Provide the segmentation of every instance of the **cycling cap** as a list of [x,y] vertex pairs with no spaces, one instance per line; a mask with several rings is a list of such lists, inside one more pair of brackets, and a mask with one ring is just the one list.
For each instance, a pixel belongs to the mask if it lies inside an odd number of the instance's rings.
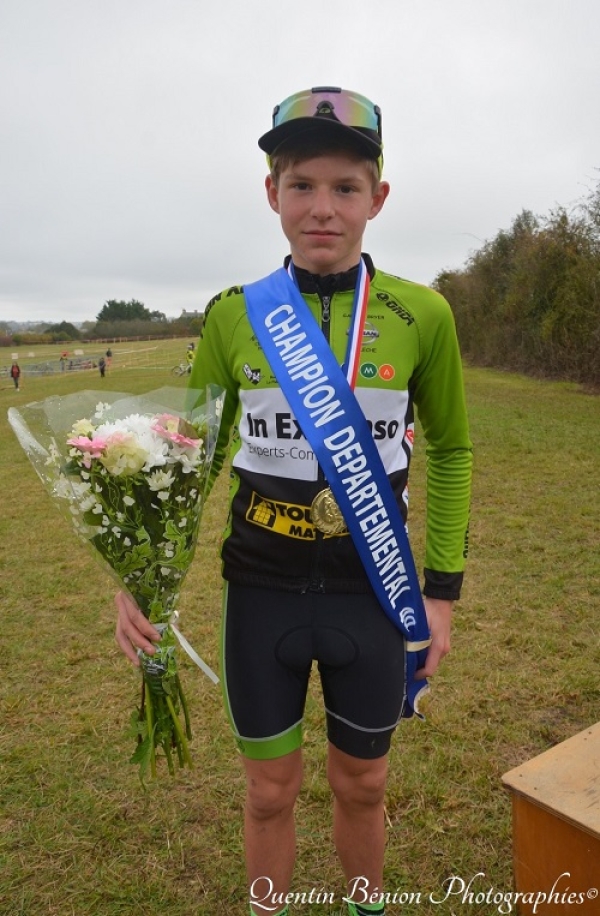
[[354,140],[367,157],[377,160],[381,157],[383,148],[381,124],[381,113],[380,108],[365,97],[354,92],[336,87],[316,87],[290,96],[273,108],[272,129],[259,138],[258,145],[270,157],[285,140],[316,130],[329,130],[338,135],[344,134]]

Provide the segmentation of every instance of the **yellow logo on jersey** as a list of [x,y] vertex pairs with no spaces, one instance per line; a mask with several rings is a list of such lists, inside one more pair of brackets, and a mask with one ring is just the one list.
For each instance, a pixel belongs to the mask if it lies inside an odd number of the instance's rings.
[[309,506],[287,503],[265,498],[253,491],[251,502],[246,514],[247,521],[260,527],[268,529],[279,535],[304,540],[314,540],[316,536],[316,529],[312,521]]

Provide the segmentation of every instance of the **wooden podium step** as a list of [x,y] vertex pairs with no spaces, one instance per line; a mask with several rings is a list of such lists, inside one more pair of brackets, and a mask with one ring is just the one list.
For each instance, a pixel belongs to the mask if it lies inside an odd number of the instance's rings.
[[573,916],[600,916],[600,722],[505,774],[501,780],[512,796],[513,842],[513,867],[516,892],[524,895],[518,906],[522,916],[544,916],[566,914]]

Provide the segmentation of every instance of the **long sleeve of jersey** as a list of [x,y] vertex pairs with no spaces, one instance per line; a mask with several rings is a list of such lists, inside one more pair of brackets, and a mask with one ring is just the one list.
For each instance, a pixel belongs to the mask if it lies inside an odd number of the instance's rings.
[[426,441],[427,469],[427,503],[425,573],[424,593],[428,596],[453,600],[459,597],[467,551],[472,465],[472,449],[469,434],[463,382],[462,364],[452,315],[446,302],[439,297],[437,321],[430,313],[419,321],[423,357],[413,377],[413,396]]
[[190,390],[203,391],[207,385],[216,385],[225,391],[225,397],[221,423],[208,484],[208,493],[212,488],[215,481],[222,469],[229,450],[231,434],[235,423],[238,400],[238,387],[228,362],[228,356],[232,330],[229,323],[208,319],[211,308],[220,297],[216,297],[206,307],[202,336],[198,347],[189,382]]

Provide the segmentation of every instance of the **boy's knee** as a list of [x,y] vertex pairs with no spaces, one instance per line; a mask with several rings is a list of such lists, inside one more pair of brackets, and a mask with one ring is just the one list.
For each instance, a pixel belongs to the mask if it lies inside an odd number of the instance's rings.
[[387,767],[384,761],[357,761],[350,767],[329,766],[328,773],[329,784],[338,802],[348,805],[369,806],[379,805],[383,800],[386,787]]
[[267,820],[289,810],[294,807],[298,792],[293,786],[270,782],[262,782],[248,786],[246,799],[247,809],[250,815],[257,820]]
[[256,819],[265,820],[293,808],[301,787],[302,777],[302,772],[300,768],[274,768],[273,773],[267,768],[260,768],[255,772],[247,771],[246,804],[249,814]]

